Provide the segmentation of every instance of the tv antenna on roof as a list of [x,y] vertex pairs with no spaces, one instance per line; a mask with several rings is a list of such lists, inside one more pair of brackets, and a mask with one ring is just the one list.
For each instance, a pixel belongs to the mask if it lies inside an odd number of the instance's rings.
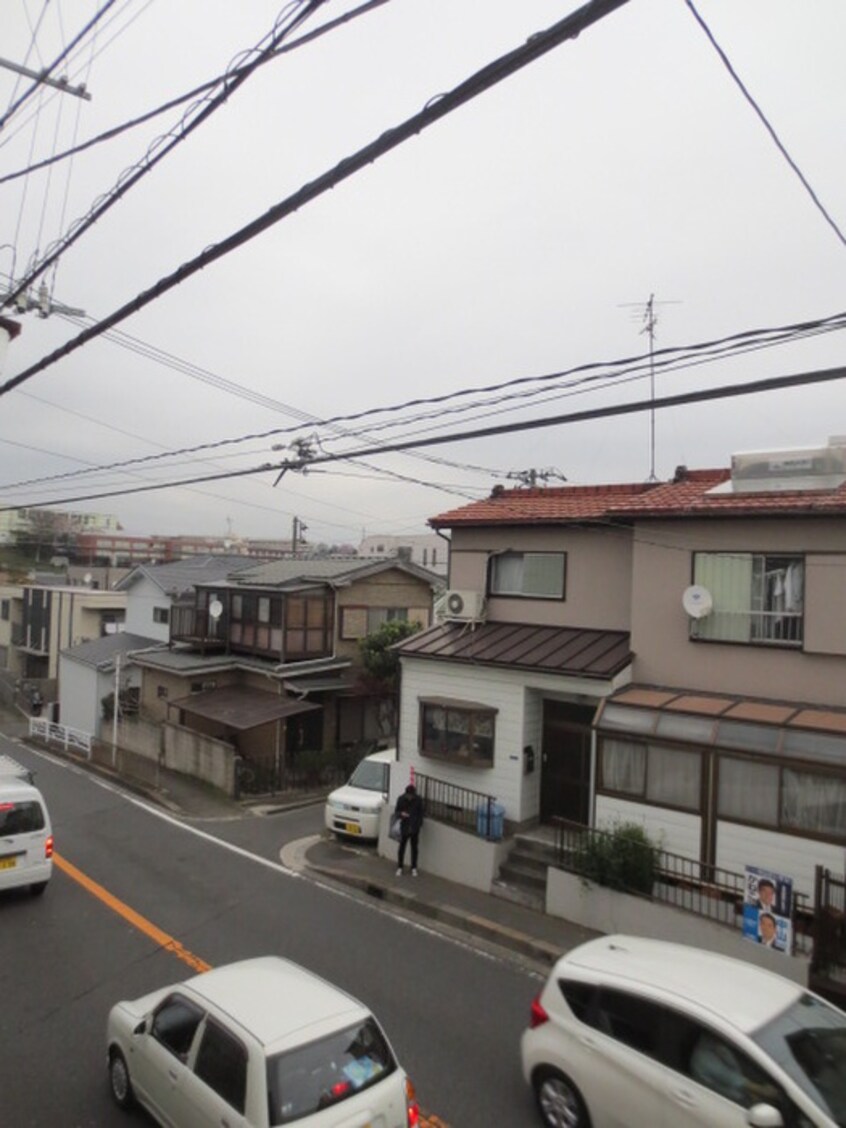
[[620,308],[635,308],[641,311],[639,318],[643,326],[639,332],[648,334],[649,343],[650,399],[651,403],[650,414],[650,469],[648,481],[657,481],[655,471],[655,410],[654,406],[655,392],[654,352],[655,330],[658,319],[655,309],[656,305],[681,304],[681,301],[671,300],[656,302],[652,292],[645,303],[620,303]]

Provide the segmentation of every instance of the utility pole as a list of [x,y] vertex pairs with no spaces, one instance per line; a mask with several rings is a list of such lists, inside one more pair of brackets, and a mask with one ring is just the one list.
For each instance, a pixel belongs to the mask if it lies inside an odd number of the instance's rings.
[[294,558],[298,558],[298,548],[300,544],[305,545],[305,539],[304,534],[308,531],[308,527],[296,516],[294,515],[292,529],[292,553]]
[[119,707],[120,681],[120,654],[118,653],[115,658],[115,676],[114,699],[112,733],[112,768],[116,767],[118,729]]
[[656,481],[655,464],[655,379],[654,356],[655,329],[658,319],[655,310],[655,305],[676,304],[682,304],[673,300],[656,302],[652,292],[646,303],[622,303],[622,307],[633,307],[642,310],[640,319],[643,327],[639,332],[647,334],[649,341],[650,404],[650,469],[647,481]]

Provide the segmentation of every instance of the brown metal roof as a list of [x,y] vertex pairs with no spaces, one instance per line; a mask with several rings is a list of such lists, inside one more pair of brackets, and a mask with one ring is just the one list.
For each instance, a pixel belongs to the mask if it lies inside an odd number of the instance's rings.
[[206,692],[194,694],[170,702],[169,707],[180,708],[183,712],[205,718],[239,731],[248,730],[273,721],[321,708],[315,704],[288,697],[282,697],[266,691],[247,687],[230,686]]
[[611,678],[625,668],[631,660],[629,632],[488,622],[474,626],[460,623],[445,623],[413,636],[397,647],[402,656],[532,669],[550,673],[592,678]]

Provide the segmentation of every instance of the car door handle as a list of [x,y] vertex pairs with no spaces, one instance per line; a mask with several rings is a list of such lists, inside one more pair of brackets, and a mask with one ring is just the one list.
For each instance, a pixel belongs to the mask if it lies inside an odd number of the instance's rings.
[[178,1080],[179,1075],[177,1070],[170,1068],[168,1070],[168,1075],[171,1080],[175,1082]]
[[694,1093],[689,1090],[681,1089],[671,1090],[671,1096],[679,1103],[689,1108],[696,1106],[696,1097]]

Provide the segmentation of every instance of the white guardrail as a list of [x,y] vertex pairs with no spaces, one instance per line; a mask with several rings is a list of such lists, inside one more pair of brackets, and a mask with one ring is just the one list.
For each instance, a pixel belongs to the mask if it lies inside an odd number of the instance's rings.
[[29,733],[31,737],[36,737],[49,742],[56,742],[62,744],[65,749],[84,753],[89,760],[91,756],[93,738],[91,734],[70,727],[41,717],[29,717]]

